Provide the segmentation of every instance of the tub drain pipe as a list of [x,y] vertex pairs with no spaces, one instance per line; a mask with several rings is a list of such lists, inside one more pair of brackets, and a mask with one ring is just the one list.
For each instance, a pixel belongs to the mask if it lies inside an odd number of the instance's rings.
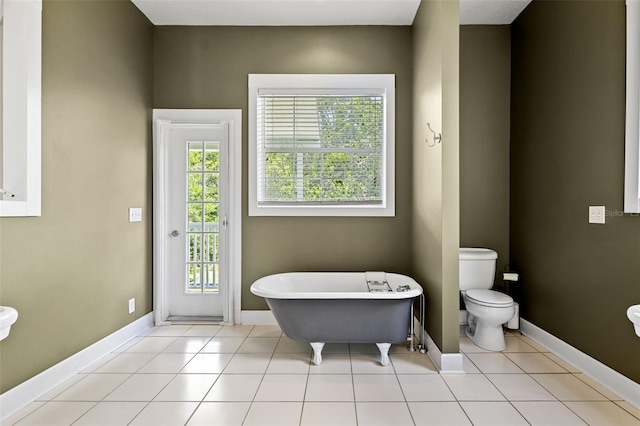
[[414,304],[412,299],[410,309],[410,330],[408,338],[409,342],[408,348],[407,348],[409,352],[415,352],[416,350],[415,342],[414,323]]
[[418,346],[420,353],[426,353],[427,351],[425,339],[425,332],[424,328],[425,322],[425,297],[423,292],[420,296],[420,342]]

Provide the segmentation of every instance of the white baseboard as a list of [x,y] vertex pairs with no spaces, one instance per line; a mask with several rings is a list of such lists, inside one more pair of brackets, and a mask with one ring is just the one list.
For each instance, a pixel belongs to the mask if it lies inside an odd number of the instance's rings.
[[[463,355],[460,353],[442,353],[425,329],[424,334],[425,343],[427,350],[427,355],[431,360],[438,370],[440,374],[464,374],[463,361]],[[419,341],[420,337],[420,322],[414,318],[414,328],[416,331],[416,336]]]
[[259,311],[253,310],[242,310],[241,313],[241,324],[246,325],[276,325],[278,324],[271,310],[263,310]]
[[67,358],[35,376],[0,395],[0,411],[3,419],[8,417],[37,399],[95,362],[102,357],[108,354],[129,340],[137,336],[143,331],[153,325],[153,311],[86,348]]
[[637,383],[586,354],[528,321],[520,318],[521,331],[528,336],[546,347],[553,353],[574,366],[586,374],[626,400],[626,401],[640,409],[640,384]]

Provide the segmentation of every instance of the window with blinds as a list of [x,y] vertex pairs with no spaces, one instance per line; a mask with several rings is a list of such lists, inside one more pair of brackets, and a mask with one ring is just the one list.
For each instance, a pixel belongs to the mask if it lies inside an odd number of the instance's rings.
[[355,203],[382,204],[381,184],[383,180],[383,139],[384,127],[383,116],[384,100],[382,96],[345,95],[334,96],[292,96],[258,95],[258,183],[258,205],[275,205],[302,204],[313,205]]
[[[393,179],[389,169],[393,156],[393,137],[389,138],[389,95],[388,88],[375,86],[362,87],[362,81],[354,87],[332,87],[320,76],[296,75],[277,82],[278,86],[259,85],[251,88],[252,77],[265,77],[265,75],[250,75],[250,154],[251,160],[250,215],[391,215],[389,207]],[[308,80],[292,87],[282,87],[298,78]],[[357,76],[348,75],[345,80],[357,81]],[[330,80],[341,76],[331,75]]]

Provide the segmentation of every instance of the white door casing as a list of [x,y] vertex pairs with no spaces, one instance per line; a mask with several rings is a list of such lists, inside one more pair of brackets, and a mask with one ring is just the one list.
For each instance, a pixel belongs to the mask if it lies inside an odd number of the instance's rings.
[[[175,179],[171,175],[169,168],[173,156],[171,139],[172,135],[190,133],[197,135],[199,130],[210,131],[224,128],[228,133],[228,160],[227,164],[228,188],[226,223],[226,258],[221,259],[220,268],[226,272],[226,286],[222,286],[219,296],[205,296],[221,298],[223,322],[232,324],[240,321],[241,269],[241,143],[241,110],[172,110],[156,109],[153,113],[153,135],[154,171],[153,175],[154,199],[154,242],[153,269],[154,273],[153,286],[154,296],[153,304],[155,324],[168,324],[172,297],[170,284],[171,278],[171,247],[184,247],[184,233],[181,241],[170,235],[175,229],[175,218],[171,221],[171,193],[175,188]],[[204,314],[193,311],[195,316]],[[184,202],[181,202],[179,208],[184,208]]]

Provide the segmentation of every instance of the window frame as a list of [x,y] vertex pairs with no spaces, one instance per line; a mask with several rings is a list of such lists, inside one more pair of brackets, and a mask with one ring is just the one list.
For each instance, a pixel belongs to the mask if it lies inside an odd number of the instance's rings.
[[0,197],[0,217],[32,217],[41,216],[41,110],[42,0],[0,0],[0,18],[3,22],[1,44],[2,66],[0,94],[2,101],[0,128],[1,137],[0,146],[0,156],[2,177],[0,187],[9,192],[14,197]]
[[[395,74],[248,74],[249,100],[249,184],[249,200],[248,207],[250,216],[351,216],[374,217],[395,217]],[[382,204],[355,204],[351,202],[342,204],[310,205],[258,205],[258,183],[257,106],[259,91],[280,91],[295,95],[301,95],[320,90],[350,90],[354,90],[354,95],[366,89],[381,95],[384,100],[383,112],[384,116],[383,147]]]
[[626,39],[627,43],[626,62],[626,114],[625,147],[625,175],[624,198],[624,213],[640,213],[640,44],[638,40],[640,33],[640,0],[626,0],[627,28]]

